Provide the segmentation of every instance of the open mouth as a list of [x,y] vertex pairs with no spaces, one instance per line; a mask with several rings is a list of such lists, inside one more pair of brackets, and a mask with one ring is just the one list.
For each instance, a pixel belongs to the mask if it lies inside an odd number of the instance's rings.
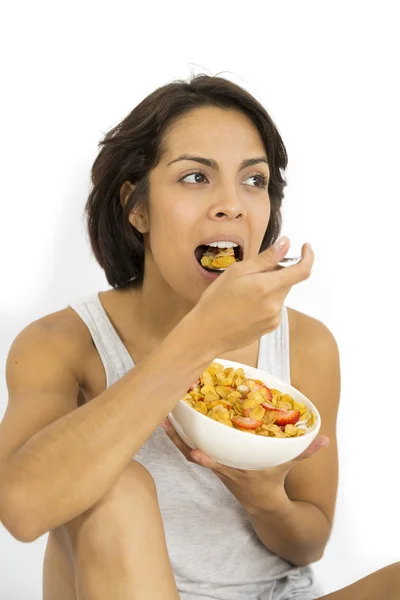
[[196,248],[195,252],[195,256],[200,265],[207,271],[215,273],[220,273],[233,264],[242,260],[243,260],[243,250],[239,245],[233,242],[214,242],[209,245],[201,245]]

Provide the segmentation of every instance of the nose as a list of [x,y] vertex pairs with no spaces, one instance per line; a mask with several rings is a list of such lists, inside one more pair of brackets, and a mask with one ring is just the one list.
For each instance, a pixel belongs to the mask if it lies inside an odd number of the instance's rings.
[[214,221],[231,220],[241,220],[244,215],[244,209],[236,193],[226,191],[223,195],[219,196],[212,204],[209,209],[209,218]]

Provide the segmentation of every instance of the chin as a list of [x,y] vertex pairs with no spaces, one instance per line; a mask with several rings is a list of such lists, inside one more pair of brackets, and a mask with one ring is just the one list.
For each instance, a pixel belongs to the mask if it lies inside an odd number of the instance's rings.
[[201,287],[197,284],[191,285],[189,284],[189,280],[180,283],[179,285],[175,284],[173,288],[172,288],[179,303],[179,300],[192,306],[196,305],[199,301],[203,293],[207,288],[209,284],[205,283]]
[[165,300],[170,297],[173,302],[181,299],[185,301],[197,302],[205,288],[199,288],[199,281],[196,282],[196,278],[187,273],[181,271],[177,268],[171,268],[171,263],[165,266],[161,265],[157,267],[154,265],[145,272],[145,279],[147,284],[154,294]]

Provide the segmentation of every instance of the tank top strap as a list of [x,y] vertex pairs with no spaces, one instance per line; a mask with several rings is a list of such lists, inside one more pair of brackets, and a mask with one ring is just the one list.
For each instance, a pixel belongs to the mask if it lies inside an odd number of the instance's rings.
[[81,318],[88,328],[94,343],[98,351],[105,370],[108,387],[117,381],[133,367],[134,363],[128,351],[112,324],[101,302],[99,295],[95,294],[80,299],[70,304],[70,306]]
[[261,337],[260,341],[258,361],[258,368],[266,371],[272,375],[290,384],[291,373],[290,372],[290,352],[289,329],[288,313],[286,305],[282,311],[280,324],[277,329]]

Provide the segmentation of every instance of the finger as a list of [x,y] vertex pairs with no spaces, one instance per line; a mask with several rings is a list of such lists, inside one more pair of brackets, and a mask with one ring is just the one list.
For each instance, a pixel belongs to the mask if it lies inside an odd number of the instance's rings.
[[191,455],[192,449],[182,440],[177,432],[168,418],[166,418],[161,424],[162,427],[167,435],[171,440],[174,444],[182,453],[188,461],[193,462]]
[[210,457],[200,450],[196,449],[191,451],[191,456],[194,461],[198,464],[206,468],[208,468],[221,473],[225,471],[226,469],[224,466],[214,461]]
[[312,268],[314,261],[314,253],[310,245],[311,244],[304,244],[302,250],[302,259],[297,265],[276,270],[268,274],[268,294],[277,290],[284,288],[290,288],[294,285],[303,281],[310,277]]
[[242,270],[248,273],[253,273],[271,271],[275,269],[280,261],[286,256],[290,246],[290,241],[286,236],[282,236],[271,246],[259,254],[255,259],[247,261],[243,261],[243,263],[239,263]]
[[224,470],[224,466],[214,461],[203,452],[197,449],[193,450],[182,440],[177,432],[168,418],[167,418],[160,424],[168,436],[175,445],[182,453],[189,462],[194,462],[206,468],[213,469],[220,472]]

